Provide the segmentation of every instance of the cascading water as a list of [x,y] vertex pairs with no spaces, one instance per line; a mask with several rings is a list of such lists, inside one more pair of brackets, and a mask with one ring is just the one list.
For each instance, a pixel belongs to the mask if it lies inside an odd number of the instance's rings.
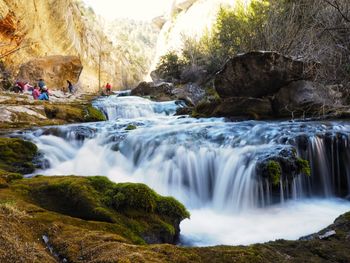
[[[36,143],[43,154],[45,160],[43,168],[37,173],[49,175],[104,175],[116,182],[143,182],[164,195],[172,195],[185,204],[192,214],[191,220],[185,220],[181,225],[183,243],[194,245],[235,244],[246,244],[266,241],[278,238],[295,238],[317,231],[329,224],[340,214],[350,209],[350,202],[334,198],[345,197],[350,193],[349,149],[350,123],[288,122],[226,122],[221,118],[203,119],[195,119],[184,116],[172,116],[181,105],[178,101],[158,103],[137,97],[111,96],[95,101],[94,105],[105,113],[110,122],[51,127],[21,134]],[[274,186],[265,178],[258,175],[256,167],[261,157],[291,146],[296,147],[299,157],[310,160],[312,176],[298,175],[289,181],[280,180],[279,187]],[[126,127],[131,124],[138,128],[128,132]]]

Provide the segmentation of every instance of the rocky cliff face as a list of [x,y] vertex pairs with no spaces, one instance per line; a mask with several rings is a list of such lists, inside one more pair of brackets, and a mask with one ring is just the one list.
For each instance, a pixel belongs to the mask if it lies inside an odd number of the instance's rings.
[[154,69],[161,56],[172,50],[176,51],[180,50],[183,44],[183,38],[185,37],[200,38],[208,28],[210,29],[216,17],[218,11],[221,5],[233,5],[235,1],[225,0],[174,0],[172,7],[168,14],[163,17],[159,17],[153,20],[154,24],[161,28],[161,31],[158,39],[157,48],[157,53],[152,68]]
[[128,61],[121,52],[114,48],[111,41],[107,38],[93,13],[89,10],[83,7],[82,3],[77,0],[36,0],[26,1],[0,0],[0,57],[5,63],[16,75],[18,70],[21,65],[35,58],[58,55],[73,56],[79,57],[83,66],[83,70],[80,77],[81,88],[85,91],[94,91],[98,90],[98,68],[100,54],[102,58],[101,62],[102,70],[102,82],[112,82],[116,88],[123,86],[121,75],[122,68],[125,72],[124,65],[128,66]]

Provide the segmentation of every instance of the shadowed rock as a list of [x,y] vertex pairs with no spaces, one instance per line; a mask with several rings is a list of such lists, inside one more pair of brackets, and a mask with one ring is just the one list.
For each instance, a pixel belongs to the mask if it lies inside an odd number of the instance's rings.
[[21,80],[28,81],[33,84],[37,82],[40,78],[44,79],[46,83],[49,88],[58,88],[60,89],[67,86],[66,80],[69,80],[73,83],[79,82],[78,81],[83,68],[82,64],[79,58],[75,56],[48,56],[45,57],[34,59],[22,65],[21,65],[17,79]]
[[245,54],[239,55],[232,58],[227,62],[222,70],[218,72],[215,78],[215,87],[221,98],[234,97],[261,97],[271,95],[279,91],[279,89],[293,81],[306,79],[310,80],[314,79],[315,72],[313,68],[316,64],[310,64],[287,57],[275,52],[250,52]]
[[293,113],[294,117],[301,116],[312,116],[316,117],[333,112],[338,108],[340,109],[345,103],[343,94],[338,86],[326,86],[319,83],[308,81],[297,81],[291,83],[279,90],[279,91],[275,96],[273,102],[273,107],[276,113],[280,117],[288,117]]

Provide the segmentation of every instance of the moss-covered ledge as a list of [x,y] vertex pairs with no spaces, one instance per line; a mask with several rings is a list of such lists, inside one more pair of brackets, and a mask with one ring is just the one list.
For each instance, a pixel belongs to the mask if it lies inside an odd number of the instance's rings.
[[26,174],[31,173],[36,169],[32,163],[37,154],[38,150],[36,145],[28,141],[23,140],[18,138],[0,138],[0,171],[1,169],[3,174],[6,170],[6,172],[15,173]]
[[33,100],[27,96],[16,95],[0,92],[2,99],[0,107],[0,112],[3,117],[0,121],[0,129],[5,130],[24,128],[30,128],[34,126],[39,126],[60,125],[69,123],[92,122],[105,121],[106,119],[105,115],[99,110],[92,106],[92,101],[98,96],[94,95],[82,95],[74,99],[58,99],[56,98],[51,101],[43,101]]
[[23,199],[40,207],[49,211],[53,211],[61,214],[85,220],[103,222],[112,224],[114,228],[118,228],[121,236],[133,243],[141,244],[152,243],[177,243],[180,231],[179,225],[182,220],[189,217],[189,213],[183,205],[171,197],[164,197],[159,195],[144,184],[133,184],[129,183],[117,184],[110,181],[105,177],[80,177],[76,176],[56,177],[49,177],[42,176],[34,178],[15,181],[11,186]]

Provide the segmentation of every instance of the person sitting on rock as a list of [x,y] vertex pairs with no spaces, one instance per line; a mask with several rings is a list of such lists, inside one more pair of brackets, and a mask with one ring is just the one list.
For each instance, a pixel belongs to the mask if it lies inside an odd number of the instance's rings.
[[48,90],[46,86],[45,85],[42,89],[41,93],[39,97],[39,100],[44,100],[48,101],[49,99],[49,94]]
[[41,93],[43,90],[43,89],[46,85],[43,79],[40,79],[38,83],[38,85],[40,89]]
[[21,81],[16,81],[15,85],[13,89],[15,93],[23,93],[25,85],[25,83]]
[[38,100],[40,95],[41,95],[40,92],[39,88],[40,87],[36,86],[33,88],[32,95],[34,99],[34,100]]
[[23,92],[24,91],[25,92],[29,92],[33,91],[33,88],[35,87],[31,86],[27,81],[24,86]]
[[112,87],[110,83],[107,83],[106,86],[106,94],[109,95],[111,94],[111,91]]
[[73,93],[74,89],[73,85],[68,79],[67,81],[68,85],[68,89],[70,93]]

